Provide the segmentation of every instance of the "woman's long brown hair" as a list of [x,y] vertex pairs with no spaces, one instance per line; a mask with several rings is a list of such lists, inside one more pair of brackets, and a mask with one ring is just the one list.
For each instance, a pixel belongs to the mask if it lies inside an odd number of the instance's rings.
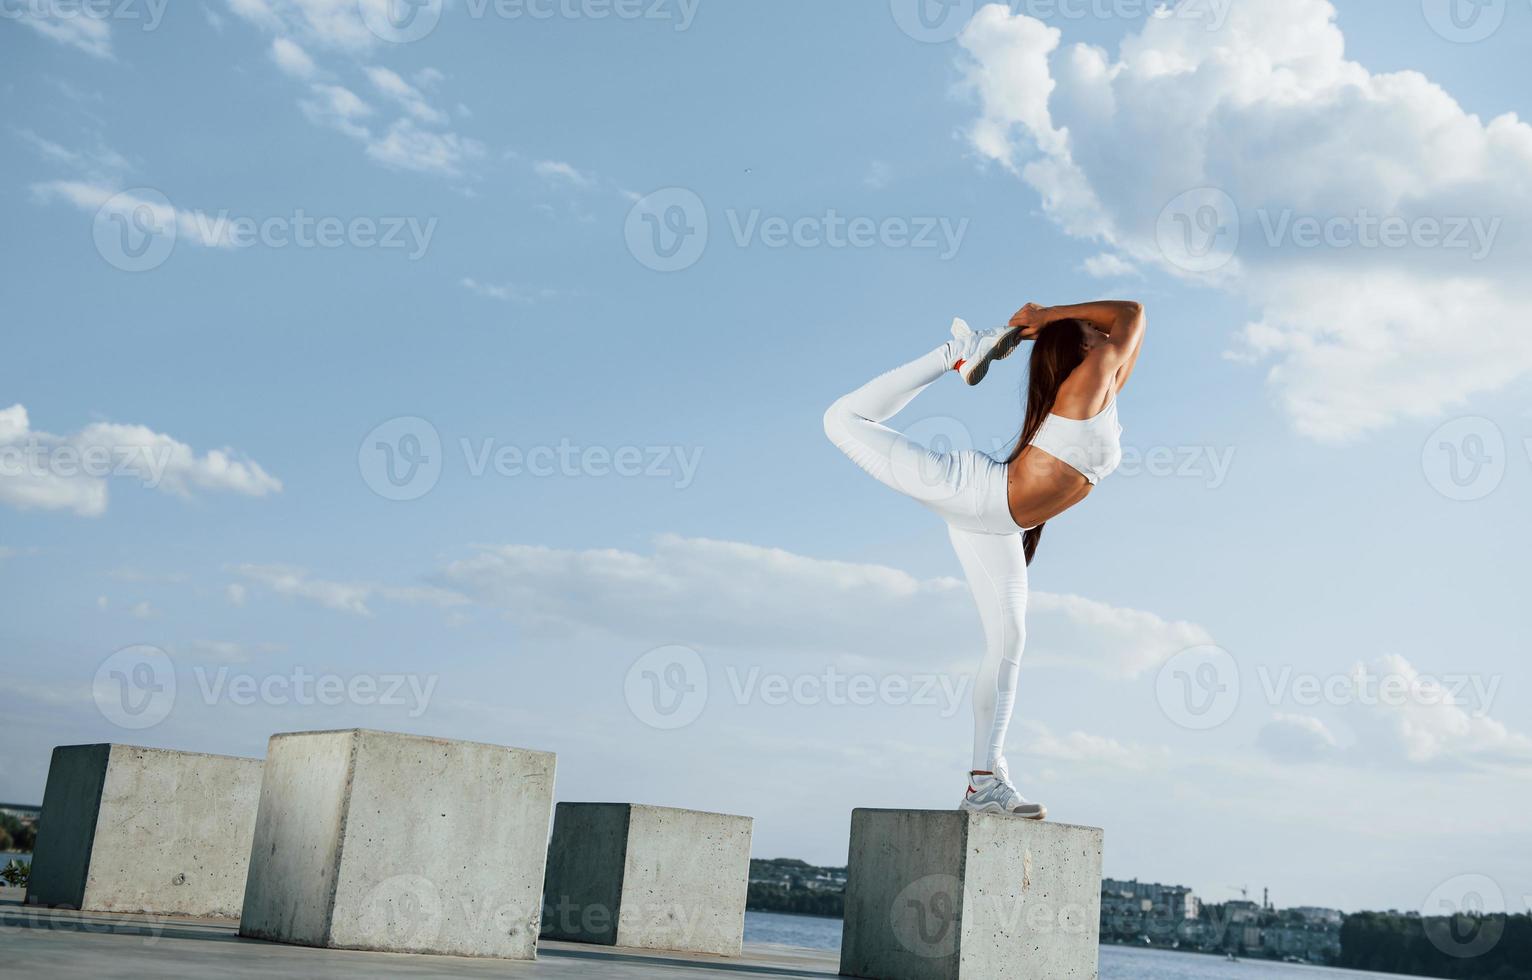
[[[1018,441],[1006,460],[1007,464],[1016,460],[1035,437],[1042,424],[1052,409],[1062,382],[1084,360],[1083,325],[1077,319],[1062,319],[1047,324],[1036,335],[1030,355],[1024,424]],[[1044,524],[1040,524],[1023,534],[1025,561],[1030,565],[1039,543]]]

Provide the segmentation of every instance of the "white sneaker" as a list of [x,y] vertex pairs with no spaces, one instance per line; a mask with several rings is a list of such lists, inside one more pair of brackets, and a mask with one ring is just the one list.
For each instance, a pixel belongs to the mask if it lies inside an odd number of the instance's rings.
[[998,813],[1026,819],[1043,820],[1046,816],[1046,808],[1043,804],[1026,801],[1011,783],[1003,767],[994,773],[970,772],[968,790],[960,806],[961,810],[977,813]]
[[968,385],[977,385],[985,376],[991,364],[1008,356],[1014,351],[1022,339],[1019,328],[1004,327],[976,333],[962,318],[954,318],[951,329],[958,353],[954,368]]

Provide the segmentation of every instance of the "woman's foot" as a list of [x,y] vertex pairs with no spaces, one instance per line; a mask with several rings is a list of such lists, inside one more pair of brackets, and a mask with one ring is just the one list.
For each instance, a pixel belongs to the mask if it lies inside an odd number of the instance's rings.
[[1004,770],[994,772],[970,771],[968,790],[960,806],[961,810],[978,813],[997,813],[1027,819],[1041,820],[1046,818],[1046,808],[1043,804],[1026,801],[1010,782]]
[[1007,327],[981,332],[973,331],[962,318],[954,318],[951,328],[957,356],[953,367],[968,385],[977,385],[985,376],[991,364],[1008,356],[1022,340],[1021,332],[1018,328]]

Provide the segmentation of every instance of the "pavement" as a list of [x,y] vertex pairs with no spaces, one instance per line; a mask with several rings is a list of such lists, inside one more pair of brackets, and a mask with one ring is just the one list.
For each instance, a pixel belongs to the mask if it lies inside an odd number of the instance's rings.
[[238,938],[236,922],[230,920],[67,911],[23,906],[20,889],[0,888],[0,961],[7,975],[58,978],[181,980],[288,977],[297,980],[349,980],[353,978],[433,977],[500,977],[537,980],[584,980],[597,977],[618,980],[747,980],[754,977],[824,978],[836,975],[839,957],[833,952],[747,944],[742,958],[728,958],[543,941],[536,962],[317,949]]

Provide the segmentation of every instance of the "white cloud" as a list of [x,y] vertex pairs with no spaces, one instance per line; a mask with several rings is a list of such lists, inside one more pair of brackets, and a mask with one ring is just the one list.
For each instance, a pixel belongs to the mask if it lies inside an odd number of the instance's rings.
[[246,604],[248,592],[245,586],[238,583],[232,583],[226,586],[225,595],[230,604],[237,607],[242,607]]
[[[278,595],[314,602],[326,608],[363,616],[373,615],[369,603],[376,599],[411,604],[426,604],[444,608],[466,604],[466,598],[449,590],[428,586],[391,586],[365,582],[347,582],[311,578],[305,569],[285,565],[241,564],[233,570]],[[239,588],[242,603],[244,594],[243,587],[235,583],[230,589]]]
[[1323,721],[1315,716],[1303,714],[1278,713],[1258,731],[1257,745],[1278,759],[1293,761],[1312,761],[1330,758],[1335,755],[1339,742]]
[[385,165],[399,169],[450,176],[460,176],[467,165],[483,156],[483,148],[477,141],[461,137],[457,133],[432,131],[420,128],[410,118],[401,118],[393,123],[384,133],[368,142],[366,150],[368,156]]
[[557,295],[556,291],[548,288],[535,288],[525,287],[512,283],[499,284],[483,282],[470,277],[463,277],[460,281],[460,285],[472,292],[483,297],[504,302],[511,302],[529,305],[541,300],[550,299]]
[[1358,734],[1360,746],[1369,753],[1395,757],[1412,764],[1425,765],[1454,762],[1467,762],[1513,766],[1532,773],[1532,737],[1513,731],[1488,715],[1489,703],[1469,707],[1467,698],[1440,680],[1422,675],[1408,660],[1393,654],[1353,667],[1352,680],[1394,678],[1397,689],[1409,692],[1403,697],[1392,695],[1379,683],[1376,696],[1356,700],[1345,717]]
[[261,656],[280,652],[285,649],[282,644],[266,643],[253,644],[230,641],[198,640],[172,646],[169,651],[178,662],[183,660],[204,663],[242,664],[252,662]]
[[161,572],[144,569],[136,566],[129,565],[119,567],[107,572],[108,577],[120,582],[139,584],[149,583],[156,584],[184,584],[190,581],[190,576],[183,572]]
[[482,283],[470,277],[464,277],[459,281],[463,287],[481,296],[502,301],[528,302],[519,289],[511,284],[498,285],[487,283]]
[[98,140],[97,145],[91,150],[78,150],[69,148],[43,137],[29,129],[18,129],[16,134],[44,159],[98,180],[126,171],[130,165],[124,156]]
[[[591,628],[654,644],[674,642],[743,650],[778,649],[816,652],[874,662],[935,664],[967,671],[976,663],[983,638],[966,584],[955,578],[920,579],[892,567],[815,558],[743,543],[662,535],[649,555],[609,549],[579,551],[520,545],[494,547],[447,566],[441,577],[446,586],[493,607],[530,631],[562,633]],[[1185,647],[1212,641],[1203,628],[1075,596],[1033,593],[1028,614],[1028,658],[1090,668],[1109,676],[1137,676]]]
[[317,73],[317,67],[312,59],[299,44],[286,37],[278,37],[273,40],[270,52],[273,60],[283,72],[295,78],[304,79],[312,78]]
[[111,28],[105,19],[77,10],[67,13],[55,8],[58,5],[22,3],[14,6],[7,4],[6,19],[14,20],[54,41],[103,59],[112,59]]
[[99,212],[109,208],[108,213],[122,215],[125,220],[132,220],[142,208],[152,214],[155,226],[165,228],[175,225],[177,242],[184,241],[204,247],[234,248],[233,224],[226,219],[200,211],[178,208],[165,202],[143,198],[129,192],[118,192],[112,184],[92,181],[56,180],[32,185],[32,190],[37,200],[44,202],[62,200],[84,211]]
[[26,408],[19,404],[0,411],[0,501],[20,509],[71,510],[80,516],[98,516],[107,509],[109,479],[117,478],[189,498],[198,490],[230,492],[257,497],[282,491],[282,483],[254,462],[227,448],[198,455],[190,446],[143,426],[98,422],[65,436],[32,429]]
[[[670,641],[737,647],[797,647],[825,651],[876,647],[901,625],[910,628],[898,645],[907,653],[912,645],[929,651],[943,632],[915,610],[944,607],[950,616],[964,598],[961,583],[951,579],[921,581],[897,569],[811,558],[747,544],[662,535],[649,555],[603,548],[583,551],[519,545],[485,548],[472,557],[449,564],[441,576],[447,584],[502,612],[528,629],[556,632],[593,628],[659,642]],[[875,626],[865,634],[853,621]]]
[[171,651],[177,655],[207,661],[233,664],[248,663],[252,658],[251,652],[245,645],[229,641],[197,641],[184,647],[178,646]]
[[354,138],[365,141],[371,139],[371,132],[360,121],[373,114],[373,108],[351,90],[341,85],[329,84],[315,84],[310,87],[310,97],[299,101],[300,108],[311,122],[333,128]]
[[1058,47],[1062,32],[1026,15],[1011,16],[1003,5],[994,4],[980,9],[962,34],[961,43],[972,58],[967,81],[979,94],[984,115],[973,124],[968,137],[980,153],[1014,166],[1013,134],[1017,128],[1025,129],[1043,152],[1056,152],[1066,146],[1065,136],[1053,127],[1048,102],[1056,84],[1051,75],[1047,57]]
[[284,566],[238,565],[235,570],[280,595],[313,601],[328,608],[366,616],[372,614],[366,602],[373,590],[366,585],[310,579],[304,570]]
[[1094,278],[1138,278],[1143,275],[1133,264],[1116,255],[1109,253],[1102,253],[1087,258],[1082,264],[1082,270]]
[[1158,667],[1173,655],[1190,647],[1214,643],[1212,635],[1200,625],[1185,621],[1168,621],[1148,611],[1116,606],[1076,595],[1032,592],[1028,612],[1047,628],[1035,631],[1029,622],[1027,656],[1049,663],[1075,663],[1108,677],[1137,677]]
[[446,114],[429,105],[421,92],[392,70],[379,66],[372,66],[365,69],[367,75],[376,90],[394,101],[411,116],[419,121],[440,126],[448,121]]
[[227,0],[230,10],[244,20],[264,30],[298,36],[318,46],[355,52],[369,49],[379,44],[380,40],[367,26],[361,15],[358,0]]
[[[1279,713],[1258,732],[1257,745],[1278,759],[1293,762],[1331,761],[1372,768],[1382,763],[1458,770],[1484,768],[1532,775],[1532,737],[1515,731],[1489,715],[1498,680],[1492,676],[1466,674],[1440,678],[1424,675],[1409,661],[1396,654],[1354,664],[1331,700],[1329,722],[1313,714]],[[1343,741],[1334,731],[1337,724],[1352,737]]]
[[1126,743],[1110,737],[1091,734],[1077,730],[1062,736],[1056,735],[1046,726],[1038,722],[1024,721],[1016,726],[1027,734],[1021,744],[1021,753],[1041,760],[1103,766],[1139,771],[1169,762],[1169,750],[1162,746],[1147,746],[1134,743]]
[[594,182],[593,178],[583,173],[569,163],[551,160],[543,160],[535,163],[533,168],[535,173],[545,179],[553,181],[563,181],[578,187],[590,187]]
[[[376,6],[375,15],[384,16],[381,6],[391,0],[230,0],[228,0],[230,9],[243,20],[274,36],[271,57],[284,73],[308,83],[307,94],[299,100],[300,109],[312,123],[337,130],[360,142],[368,158],[390,168],[453,178],[463,177],[468,167],[485,154],[481,143],[446,128],[450,115],[430,104],[420,89],[393,70],[380,65],[356,63],[374,52],[380,42],[361,17],[362,5]],[[332,81],[316,82],[317,77],[336,78],[310,55],[309,50],[329,51],[361,73],[378,93],[404,113],[379,130],[369,121],[376,110],[350,88]],[[443,72],[428,67],[414,73],[419,85],[435,88],[447,78]]]
[[158,615],[158,611],[147,601],[140,601],[131,607],[129,611],[130,615],[134,618],[142,620],[151,619]]
[[[1237,292],[1260,311],[1237,335],[1237,353],[1272,364],[1267,382],[1300,432],[1323,440],[1348,440],[1402,418],[1425,418],[1532,372],[1532,332],[1521,329],[1517,281],[1532,251],[1525,228],[1532,225],[1532,127],[1509,114],[1483,122],[1419,72],[1374,73],[1345,57],[1344,40],[1328,0],[1247,0],[1231,5],[1217,30],[1192,16],[1151,18],[1113,54],[1091,45],[1060,46],[1061,32],[997,3],[978,10],[962,36],[967,82],[980,107],[967,135],[975,151],[1015,172],[1039,193],[1045,212],[1071,236],[1102,243],[1123,260]],[[1239,247],[1222,267],[1190,266],[1181,236],[1218,230],[1221,213],[1239,233]],[[1299,231],[1304,219],[1318,219],[1357,245],[1310,245]],[[1382,244],[1376,221],[1391,218],[1416,231],[1397,247]],[[1184,211],[1177,197],[1200,188],[1219,188],[1238,211],[1219,213],[1216,198],[1196,193]],[[1439,247],[1429,236],[1433,225],[1461,240],[1467,248]]]
[[400,117],[379,133],[364,122],[374,114],[374,108],[349,88],[333,84],[315,84],[310,87],[310,97],[300,101],[300,106],[312,122],[333,128],[361,142],[367,155],[377,162],[391,168],[452,177],[461,176],[469,165],[481,158],[485,151],[480,143],[452,132],[422,128],[410,117]]

